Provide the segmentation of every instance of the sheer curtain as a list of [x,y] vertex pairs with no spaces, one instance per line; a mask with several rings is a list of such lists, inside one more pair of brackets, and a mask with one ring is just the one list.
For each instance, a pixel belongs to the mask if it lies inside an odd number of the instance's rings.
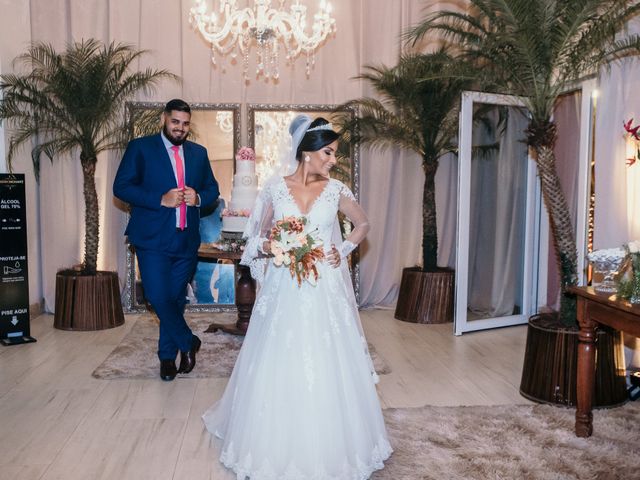
[[524,234],[524,218],[520,214],[525,210],[526,194],[527,147],[524,141],[524,133],[528,120],[521,110],[509,108],[507,112],[504,127],[499,123],[499,109],[494,109],[486,116],[491,125],[490,131],[479,125],[474,130],[474,144],[479,146],[498,143],[497,150],[475,154],[471,164],[471,222],[469,232],[469,280],[468,307],[471,312],[482,317],[497,317],[515,314],[517,306],[521,307]]
[[[137,100],[164,101],[177,96],[192,102],[287,103],[313,103],[336,104],[372,93],[362,81],[356,79],[365,64],[394,64],[400,52],[400,33],[422,16],[423,2],[419,0],[357,0],[333,2],[338,32],[322,47],[309,79],[305,75],[304,59],[300,59],[292,71],[282,63],[280,81],[276,84],[251,79],[248,84],[243,81],[241,62],[212,67],[208,45],[189,27],[188,16],[192,1],[140,0],[5,0],[3,4],[0,61],[11,68],[11,61],[31,41],[45,41],[62,50],[67,42],[92,37],[107,42],[125,42],[150,52],[138,61],[137,68],[165,68],[181,76],[182,83],[165,83],[150,97],[140,96]],[[420,256],[421,208],[423,174],[417,156],[404,151],[372,152],[364,149],[361,156],[361,201],[371,220],[372,228],[362,257],[361,296],[363,306],[390,305],[396,300],[402,267],[416,265]],[[81,173],[77,156],[58,158],[52,165],[43,159],[41,182],[38,187],[33,179],[27,148],[16,159],[17,170],[26,172],[31,190],[29,217],[30,231],[40,235],[30,247],[30,276],[35,285],[31,290],[32,299],[44,297],[46,310],[54,311],[55,273],[58,269],[82,262],[84,219]],[[96,183],[100,205],[100,234],[99,269],[119,270],[123,284],[125,270],[124,215],[115,205],[111,192],[111,185],[121,154],[116,151],[100,155],[96,175]],[[452,252],[450,245],[442,251]]]
[[[628,168],[625,163],[626,152],[624,138],[623,121],[633,117],[636,125],[640,119],[640,98],[637,93],[640,88],[640,62],[629,60],[618,66],[614,66],[610,72],[604,72],[600,80],[596,111],[595,130],[595,180],[594,249],[616,247],[631,240],[640,239],[640,167],[638,163]],[[626,362],[640,369],[640,339],[625,335],[626,353]],[[637,24],[632,29],[636,32],[640,31]]]

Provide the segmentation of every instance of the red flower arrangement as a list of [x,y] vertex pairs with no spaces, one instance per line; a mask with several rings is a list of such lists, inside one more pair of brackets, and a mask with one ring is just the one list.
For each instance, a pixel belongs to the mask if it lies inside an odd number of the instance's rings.
[[626,163],[628,167],[632,166],[640,155],[640,149],[637,147],[640,142],[640,135],[638,132],[640,128],[640,125],[632,126],[633,118],[631,118],[625,123],[623,123],[624,128],[627,133],[628,138],[634,142],[635,152],[634,156],[626,158]]

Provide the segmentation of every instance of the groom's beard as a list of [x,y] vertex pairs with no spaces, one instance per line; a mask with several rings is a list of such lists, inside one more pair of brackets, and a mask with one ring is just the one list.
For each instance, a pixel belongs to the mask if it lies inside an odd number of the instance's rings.
[[183,144],[187,140],[188,132],[186,133],[182,130],[175,129],[176,133],[175,134],[170,131],[169,130],[166,125],[163,128],[163,132],[166,138],[174,145],[179,146]]

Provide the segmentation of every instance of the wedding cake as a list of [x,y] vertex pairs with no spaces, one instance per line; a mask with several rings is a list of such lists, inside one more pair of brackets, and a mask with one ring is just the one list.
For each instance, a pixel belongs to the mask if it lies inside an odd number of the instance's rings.
[[233,185],[231,193],[231,197],[228,208],[224,209],[222,213],[222,232],[242,233],[244,229],[256,199],[258,191],[258,179],[255,168],[255,152],[249,147],[242,147],[237,153],[235,157],[235,173],[233,179]]

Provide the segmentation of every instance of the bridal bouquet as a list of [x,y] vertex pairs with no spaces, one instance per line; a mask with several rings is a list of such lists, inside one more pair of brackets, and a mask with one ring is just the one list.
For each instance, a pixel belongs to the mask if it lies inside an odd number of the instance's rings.
[[274,256],[273,262],[277,267],[284,266],[289,268],[292,278],[296,278],[300,287],[304,279],[312,285],[316,286],[319,275],[316,267],[316,263],[324,260],[324,253],[321,241],[314,236],[316,231],[309,231],[307,225],[307,219],[303,217],[296,217],[290,216],[277,221],[275,225],[271,230],[269,238],[271,252]]

